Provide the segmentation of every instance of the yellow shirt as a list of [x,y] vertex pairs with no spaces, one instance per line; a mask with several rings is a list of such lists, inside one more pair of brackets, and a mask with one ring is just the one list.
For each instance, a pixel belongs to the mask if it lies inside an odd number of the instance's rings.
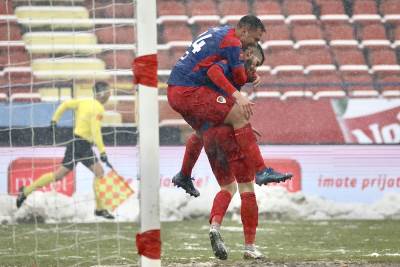
[[53,116],[52,120],[56,122],[59,120],[62,115],[67,109],[71,109],[75,111],[75,119],[74,134],[79,136],[88,141],[96,145],[100,153],[105,152],[105,149],[102,136],[101,129],[101,122],[103,117],[104,111],[104,106],[100,102],[95,99],[72,99],[64,102],[58,107]]

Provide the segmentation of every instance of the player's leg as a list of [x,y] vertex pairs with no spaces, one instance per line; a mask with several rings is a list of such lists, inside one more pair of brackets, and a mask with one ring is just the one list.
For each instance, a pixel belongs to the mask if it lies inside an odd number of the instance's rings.
[[21,207],[24,202],[29,195],[36,190],[49,184],[55,181],[61,180],[64,176],[68,174],[75,166],[74,155],[74,146],[75,140],[67,144],[63,160],[61,165],[56,172],[49,172],[42,175],[30,185],[26,187],[22,187],[19,189],[19,193],[16,200],[16,204],[17,208]]
[[186,143],[185,152],[182,164],[181,170],[173,177],[172,181],[175,186],[182,187],[186,192],[192,196],[197,197],[200,195],[199,191],[195,188],[192,182],[191,173],[194,166],[200,154],[203,147],[203,143],[202,138],[198,132],[194,132],[189,138]]
[[256,183],[259,185],[267,184],[271,182],[281,182],[291,178],[293,174],[287,173],[280,173],[275,171],[271,168],[268,168],[265,164],[254,133],[251,125],[242,113],[240,108],[236,103],[231,109],[226,117],[224,122],[231,125],[234,129],[236,141],[246,158],[252,162],[256,172]]
[[230,170],[238,183],[241,200],[241,215],[245,242],[244,257],[246,258],[257,259],[262,257],[262,255],[255,247],[255,242],[256,228],[258,224],[258,208],[254,191],[254,178],[255,174],[253,169],[248,161],[246,161],[235,139],[232,127],[228,126],[219,126],[214,139],[217,145],[226,156],[228,160]]
[[212,169],[215,176],[221,189],[215,196],[209,218],[210,228],[209,235],[214,255],[221,260],[227,259],[227,251],[220,233],[220,227],[227,210],[231,201],[232,197],[237,192],[237,185],[234,178],[231,173],[225,155],[221,154],[221,151],[215,141],[215,134],[216,128],[211,128],[203,134],[204,147]]

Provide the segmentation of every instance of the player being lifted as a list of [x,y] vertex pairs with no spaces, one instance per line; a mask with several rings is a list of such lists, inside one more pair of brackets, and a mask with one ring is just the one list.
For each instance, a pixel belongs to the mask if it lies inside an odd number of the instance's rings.
[[[240,213],[243,226],[244,240],[244,252],[243,257],[246,259],[258,259],[263,258],[262,253],[256,249],[255,244],[256,230],[258,223],[258,207],[254,190],[254,170],[252,167],[252,160],[244,157],[235,139],[233,128],[227,125],[221,125],[203,130],[202,136],[205,150],[214,174],[220,187],[220,191],[215,196],[209,218],[210,226],[209,235],[213,251],[216,257],[223,260],[228,258],[228,253],[220,233],[220,226],[233,196],[238,190],[241,198],[241,206]],[[207,72],[211,82],[206,85],[215,92],[210,92],[221,99],[225,99],[225,105],[232,106],[235,100],[227,93],[232,82],[232,75],[225,61],[223,60],[211,66]],[[245,66],[247,73],[255,71],[256,67],[262,64],[264,60],[264,55],[261,46],[248,46],[244,52]],[[220,120],[223,120],[224,115],[221,109]],[[213,105],[220,105],[218,102]],[[240,90],[240,86],[235,89]],[[225,109],[227,113],[230,109]]]
[[27,187],[21,187],[16,202],[18,209],[30,194],[34,191],[53,182],[63,179],[69,172],[73,170],[79,161],[94,173],[95,177],[93,184],[93,188],[95,195],[96,205],[94,214],[108,219],[114,219],[114,216],[107,210],[103,208],[95,188],[95,184],[104,176],[104,171],[102,166],[99,162],[92,148],[93,143],[96,145],[100,153],[100,158],[102,162],[108,163],[108,159],[106,154],[101,131],[101,123],[104,112],[104,104],[108,101],[110,94],[109,85],[105,82],[96,82],[93,89],[95,99],[73,99],[63,102],[56,110],[52,118],[51,125],[53,130],[60,118],[67,109],[72,109],[75,113],[74,139],[67,144],[65,154],[61,165],[57,171],[44,174]]
[[[186,192],[195,197],[199,196],[199,192],[194,188],[190,171],[197,159],[203,145],[200,136],[204,126],[203,122],[209,120],[217,110],[210,110],[210,104],[219,100],[213,98],[208,92],[209,88],[205,87],[208,68],[213,64],[223,59],[227,60],[227,65],[232,73],[232,80],[236,86],[241,86],[248,82],[259,83],[259,78],[254,71],[249,77],[240,58],[241,48],[250,45],[256,45],[265,30],[264,26],[258,18],[252,15],[248,15],[241,18],[236,27],[226,26],[212,28],[195,39],[184,56],[180,58],[172,70],[168,83],[168,101],[172,108],[182,115],[197,133],[191,136],[187,143],[182,169],[172,180],[175,185],[183,188]],[[228,93],[233,97],[236,103],[231,107],[223,122],[233,127],[235,132],[235,138],[240,148],[246,157],[253,159],[253,165],[256,171],[256,182],[261,185],[273,182],[279,182],[291,178],[291,174],[287,173],[283,174],[266,167],[248,118],[252,115],[252,102],[233,87]]]

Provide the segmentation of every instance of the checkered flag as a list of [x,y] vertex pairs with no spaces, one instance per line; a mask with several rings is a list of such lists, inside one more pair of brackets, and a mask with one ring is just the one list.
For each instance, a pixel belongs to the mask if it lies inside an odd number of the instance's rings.
[[129,185],[122,176],[118,175],[113,169],[108,174],[101,179],[97,180],[95,185],[96,193],[101,203],[103,208],[109,210],[113,211],[122,203],[131,196],[134,192]]

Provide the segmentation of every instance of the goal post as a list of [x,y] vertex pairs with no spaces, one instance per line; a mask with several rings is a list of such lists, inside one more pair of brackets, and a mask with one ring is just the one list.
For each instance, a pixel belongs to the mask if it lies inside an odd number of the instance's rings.
[[[157,88],[145,85],[139,83],[137,95],[138,113],[138,127],[139,137],[138,141],[139,157],[139,167],[140,191],[139,201],[140,203],[140,235],[154,230],[159,231],[160,227],[159,196],[160,181],[159,174],[159,119],[158,92]],[[148,55],[156,55],[157,51],[157,36],[156,13],[156,0],[137,0],[136,4],[137,40],[137,58]],[[140,261],[141,267],[154,267],[161,266],[161,261],[141,254]],[[150,244],[150,246],[157,246],[157,244]]]

